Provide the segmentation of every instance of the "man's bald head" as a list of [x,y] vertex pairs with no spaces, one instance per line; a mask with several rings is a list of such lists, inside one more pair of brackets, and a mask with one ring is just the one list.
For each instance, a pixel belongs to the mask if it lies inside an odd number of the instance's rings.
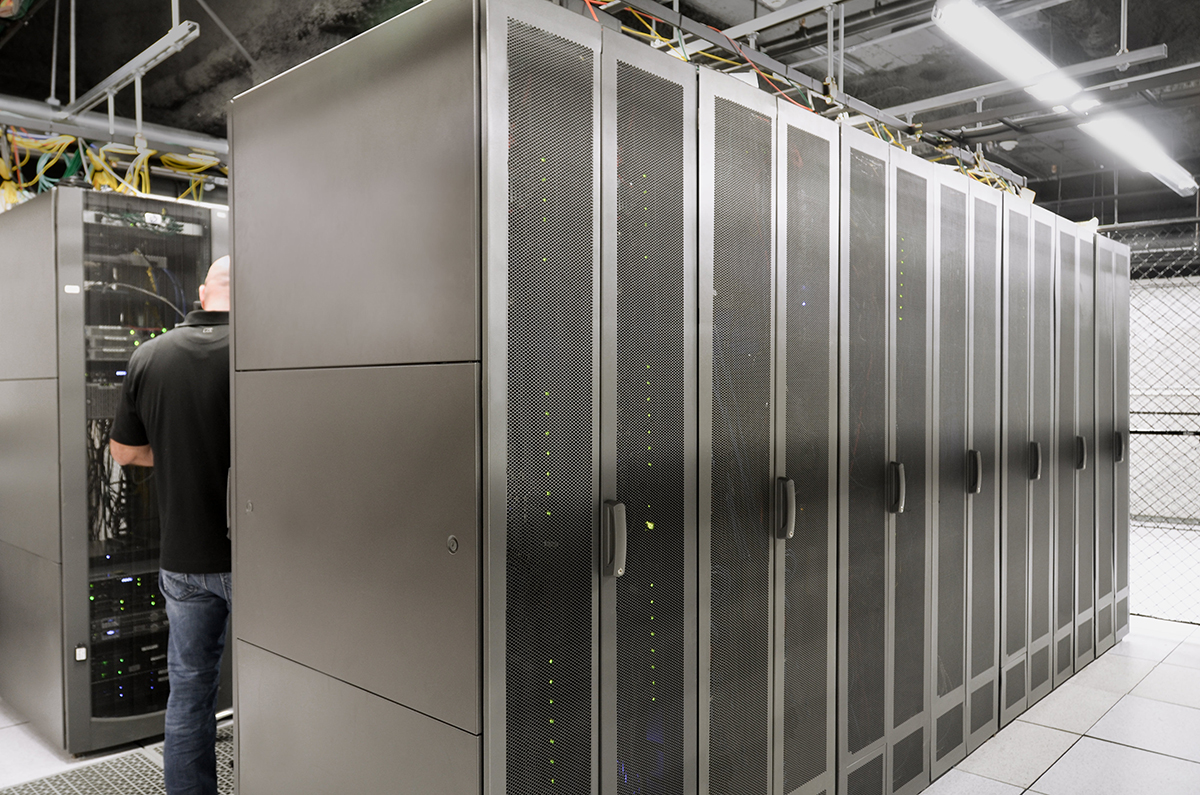
[[213,262],[207,274],[205,281],[199,288],[199,296],[202,309],[209,311],[230,311],[230,256],[224,256]]

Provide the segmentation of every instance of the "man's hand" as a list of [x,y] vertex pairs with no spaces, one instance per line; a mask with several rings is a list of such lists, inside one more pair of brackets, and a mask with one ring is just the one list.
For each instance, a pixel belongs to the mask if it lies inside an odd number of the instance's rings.
[[128,446],[110,439],[109,447],[113,459],[121,466],[132,465],[147,467],[154,467],[154,458],[152,449],[150,445],[138,446]]

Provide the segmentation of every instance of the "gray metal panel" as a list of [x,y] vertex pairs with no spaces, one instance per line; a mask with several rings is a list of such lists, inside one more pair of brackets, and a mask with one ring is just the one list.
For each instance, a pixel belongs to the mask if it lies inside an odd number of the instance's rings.
[[43,194],[0,215],[0,240],[4,241],[4,256],[0,260],[0,283],[5,287],[0,294],[0,338],[7,341],[0,353],[0,379],[28,379],[53,378],[57,375],[55,310],[56,302],[55,259],[55,202],[52,194]]
[[[646,789],[673,795],[698,790],[696,580],[697,377],[696,148],[697,77],[694,67],[607,29],[603,34],[603,165],[602,322],[601,495],[625,503],[629,531],[626,572],[620,578],[604,576],[601,586],[601,792]],[[653,670],[645,664],[652,647],[657,661]],[[653,404],[656,417],[647,417],[646,405]]]
[[932,390],[934,323],[936,319],[934,241],[936,166],[893,147],[889,157],[890,267],[890,325],[893,383],[889,410],[892,439],[891,459],[905,465],[906,503],[904,511],[893,516],[890,557],[892,586],[889,591],[889,685],[887,791],[899,795],[917,792],[929,784],[930,745],[929,740],[931,645],[931,534],[934,512],[931,496],[933,479]]
[[1098,235],[1095,239],[1096,261],[1096,350],[1096,500],[1096,653],[1100,654],[1115,644],[1115,553],[1114,534],[1115,506],[1114,495],[1116,467],[1115,459],[1114,316],[1115,246],[1109,238]]
[[971,184],[969,213],[972,243],[969,250],[970,337],[970,397],[968,439],[969,448],[979,451],[983,467],[981,492],[970,497],[968,509],[967,711],[964,721],[968,733],[967,752],[973,751],[998,729],[998,669],[1000,641],[1000,453],[1002,442],[1001,412],[1002,226],[1002,193],[975,181]]
[[[238,514],[236,629],[241,638],[471,732],[480,732],[478,476],[478,369],[472,364],[380,368],[237,373],[234,389],[238,434],[234,507]],[[447,548],[450,535],[457,537],[457,553]]]
[[[237,207],[236,268],[253,269],[255,277],[234,280],[239,316],[233,357],[239,370],[478,360],[477,107],[475,2],[446,0],[419,6],[234,99],[230,115],[237,139],[232,195]],[[321,159],[332,149],[349,154],[336,160],[337,179],[324,179],[295,164]]]
[[1035,206],[1032,210],[1030,296],[1031,323],[1030,348],[1030,400],[1029,405],[1030,439],[1041,450],[1040,478],[1030,482],[1030,550],[1028,651],[1030,658],[1029,704],[1031,705],[1053,689],[1053,665],[1048,662],[1052,656],[1055,555],[1053,527],[1057,476],[1054,391],[1056,351],[1054,347],[1057,219],[1050,211]]
[[[61,542],[62,546],[63,650],[90,644],[90,615],[88,595],[88,558],[85,360],[83,331],[85,299],[84,291],[66,291],[83,284],[83,217],[84,191],[77,189],[57,189],[55,193],[57,209],[57,249],[59,373],[58,379]],[[67,663],[65,675],[67,723],[66,749],[73,754],[98,748],[91,734],[91,711],[90,663]]]
[[1074,673],[1075,555],[1076,413],[1076,383],[1077,313],[1076,290],[1078,246],[1075,224],[1059,217],[1056,232],[1058,236],[1055,295],[1057,308],[1054,339],[1057,351],[1055,367],[1056,447],[1052,460],[1056,475],[1056,489],[1054,531],[1055,555],[1054,642],[1054,686],[1061,684]]
[[244,795],[324,795],[335,792],[382,793],[386,792],[421,793],[425,795],[474,795],[480,792],[481,739],[468,733],[239,640],[236,650],[240,699],[237,712],[238,792]]
[[1086,448],[1086,465],[1076,473],[1076,566],[1075,670],[1079,670],[1095,658],[1095,574],[1097,449],[1095,426],[1096,365],[1095,350],[1095,285],[1096,279],[1094,233],[1080,228],[1078,232],[1078,264],[1076,286],[1078,327],[1076,406],[1077,433]]
[[931,552],[932,565],[931,592],[934,662],[930,667],[929,684],[932,699],[930,774],[935,780],[966,756],[967,613],[968,513],[968,418],[970,379],[969,253],[972,236],[969,221],[970,179],[947,167],[937,169],[933,277],[935,281],[933,371],[934,416],[939,420],[930,428],[935,438],[931,471],[939,473],[933,480],[933,505],[938,506],[933,525]]
[[838,280],[839,254],[840,128],[781,99],[777,103],[777,204],[778,321],[777,379],[785,388],[777,403],[777,474],[797,482],[796,533],[776,559],[776,616],[777,649],[775,687],[777,792],[798,795],[832,792],[836,785],[837,606]]
[[45,737],[60,748],[65,746],[63,671],[65,660],[61,634],[62,616],[61,565],[0,541],[0,697],[22,715]]
[[775,284],[774,99],[736,79],[705,70],[700,73],[700,214],[700,481],[700,793],[770,792],[774,784],[772,772],[773,591],[774,540],[770,496],[773,492]]
[[58,408],[57,381],[53,379],[0,381],[0,540],[53,562],[61,562],[58,474]]
[[1115,428],[1124,454],[1116,466],[1115,495],[1115,525],[1114,536],[1116,572],[1115,597],[1117,602],[1116,639],[1121,640],[1129,631],[1128,615],[1130,546],[1129,502],[1130,480],[1129,458],[1130,404],[1129,354],[1130,334],[1130,251],[1126,245],[1114,244],[1116,250],[1115,263],[1114,317],[1115,377]]
[[[840,351],[839,414],[843,419],[839,431],[839,729],[839,790],[846,791],[852,772],[871,767],[885,756],[888,639],[887,614],[892,573],[887,564],[887,532],[892,525],[887,512],[886,486],[889,445],[888,407],[891,379],[889,368],[888,313],[878,310],[888,305],[890,245],[887,204],[889,144],[843,124],[841,141],[840,278],[839,339]],[[855,415],[868,410],[871,416]]]

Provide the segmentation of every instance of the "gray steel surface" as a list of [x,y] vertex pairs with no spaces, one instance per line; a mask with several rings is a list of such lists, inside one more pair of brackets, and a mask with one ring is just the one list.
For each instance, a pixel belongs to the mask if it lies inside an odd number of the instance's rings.
[[43,194],[0,215],[0,237],[4,242],[5,256],[0,261],[0,282],[5,286],[0,298],[0,337],[8,341],[0,355],[0,380],[50,378],[57,377],[56,342],[54,315],[57,298],[55,275],[55,200],[53,194]]
[[56,563],[61,562],[59,523],[58,418],[57,381],[53,378],[36,380],[0,380],[0,540]]
[[[239,687],[237,742],[238,792],[244,795],[321,795],[347,791],[347,782],[354,782],[354,793],[421,793],[425,795],[474,795],[480,792],[481,738],[240,640],[238,641],[236,650]],[[354,716],[342,721],[333,716]]]
[[1096,420],[1096,529],[1096,651],[1098,655],[1115,644],[1116,609],[1114,595],[1115,571],[1115,428],[1115,390],[1114,381],[1115,355],[1114,340],[1115,244],[1105,236],[1097,235],[1095,239],[1096,255],[1096,388],[1095,392]]
[[970,400],[968,445],[979,452],[983,469],[979,493],[969,497],[967,657],[968,665],[966,708],[967,753],[974,750],[998,730],[1000,622],[1000,542],[1002,367],[1002,193],[976,182],[971,183],[969,215],[972,241],[969,251],[970,331]]
[[[237,145],[232,192],[238,218],[234,291],[239,313],[234,355],[238,370],[477,360],[479,356],[479,247],[476,193],[478,156],[475,4],[469,0],[447,0],[416,8],[233,100],[230,118]],[[349,153],[338,160],[336,178],[324,176],[324,170],[295,169],[295,162],[323,163],[332,150]]]
[[65,659],[61,631],[63,612],[61,592],[61,565],[0,540],[0,695],[43,736],[58,747],[63,747],[65,740],[63,674]]
[[1078,325],[1076,412],[1077,432],[1086,453],[1086,461],[1077,472],[1076,487],[1076,569],[1075,670],[1079,670],[1096,657],[1095,617],[1096,475],[1097,471],[1095,398],[1096,394],[1096,368],[1095,345],[1096,323],[1095,295],[1096,273],[1094,239],[1093,233],[1080,229],[1078,233],[1078,275],[1076,286]]
[[[479,733],[479,661],[478,368],[473,364],[238,373],[234,384],[238,438],[233,505],[238,514],[237,637],[473,733]],[[449,536],[457,537],[457,552],[449,550]],[[246,698],[245,681],[238,690]]]
[[1056,263],[1057,276],[1055,288],[1056,314],[1054,339],[1057,350],[1055,365],[1056,443],[1054,461],[1056,480],[1054,535],[1055,541],[1054,654],[1054,687],[1058,686],[1074,674],[1075,559],[1076,537],[1076,438],[1077,338],[1078,316],[1076,298],[1076,284],[1078,264],[1078,243],[1074,224],[1060,217],[1057,221],[1058,241]]
[[1116,464],[1115,497],[1115,528],[1114,537],[1116,560],[1116,599],[1117,603],[1116,640],[1120,641],[1129,631],[1130,495],[1129,445],[1130,419],[1130,251],[1127,245],[1116,244],[1114,306],[1115,388],[1115,432],[1118,436],[1123,454]]

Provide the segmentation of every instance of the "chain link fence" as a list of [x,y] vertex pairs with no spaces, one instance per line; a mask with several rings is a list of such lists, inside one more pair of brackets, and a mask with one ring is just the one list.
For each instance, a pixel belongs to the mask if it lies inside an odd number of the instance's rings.
[[1200,222],[1191,220],[1128,225],[1105,232],[1131,248],[1130,389],[1130,608],[1132,613],[1200,624]]

